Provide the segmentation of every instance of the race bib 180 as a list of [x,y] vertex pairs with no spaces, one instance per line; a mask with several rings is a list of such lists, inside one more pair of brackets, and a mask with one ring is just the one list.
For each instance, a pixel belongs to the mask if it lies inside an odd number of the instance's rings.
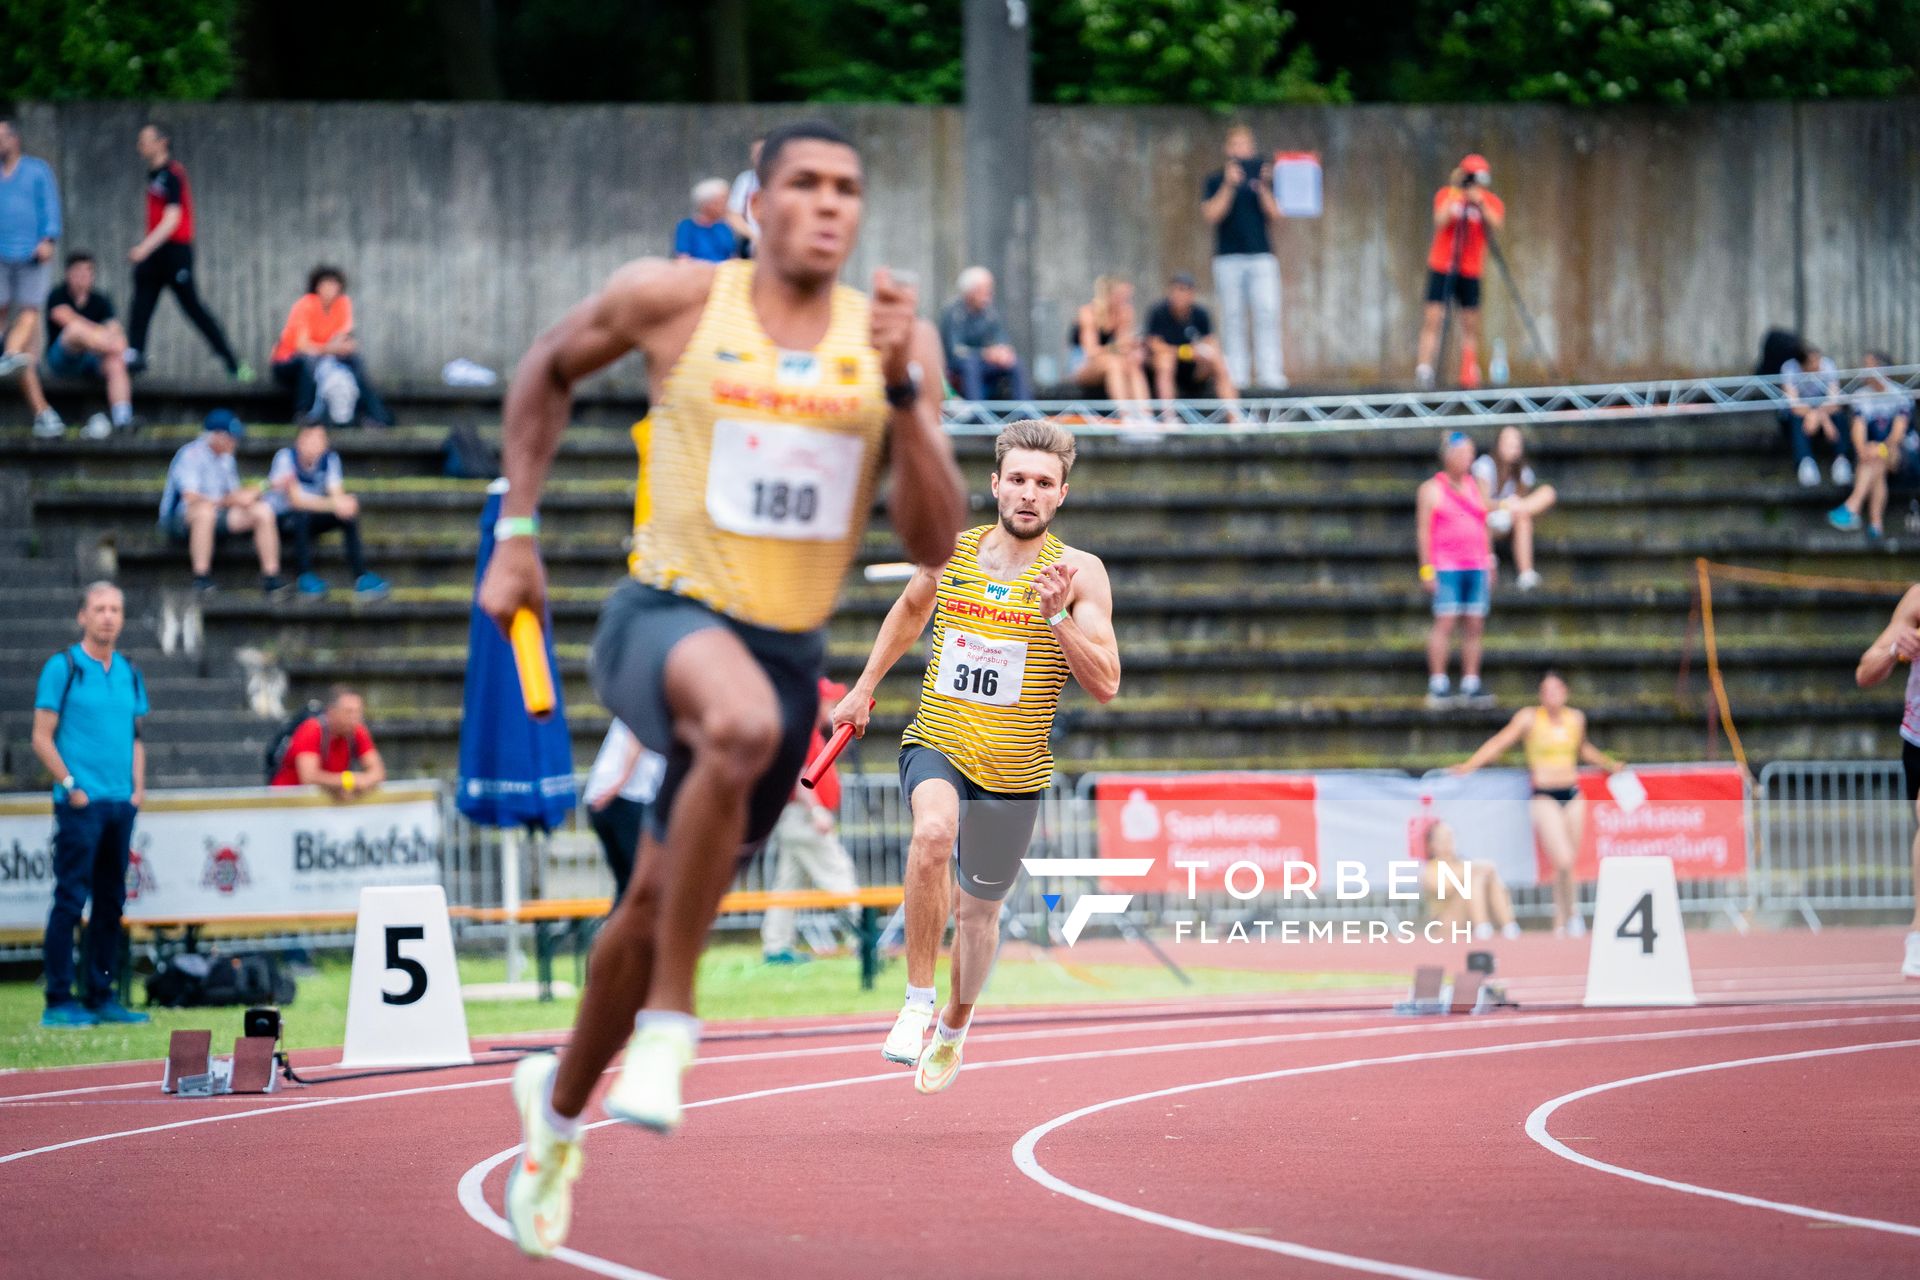
[[969,632],[953,630],[947,633],[937,658],[936,681],[939,692],[947,696],[993,706],[1011,706],[1020,702],[1028,644],[1024,641],[991,639]]
[[849,534],[867,446],[861,437],[792,425],[722,419],[714,423],[706,499],[709,516],[720,530],[747,536],[787,540],[836,540]]

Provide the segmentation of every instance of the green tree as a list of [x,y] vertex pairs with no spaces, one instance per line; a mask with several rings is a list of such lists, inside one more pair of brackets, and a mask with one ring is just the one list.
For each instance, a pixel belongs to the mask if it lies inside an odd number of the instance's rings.
[[238,0],[143,0],[138,4],[111,3],[106,0],[7,0],[0,4],[0,82],[12,96],[25,99],[211,99],[226,93],[234,83],[236,65],[230,41]]
[[964,85],[961,0],[838,0],[821,6],[819,60],[787,73],[785,83],[810,100],[825,102],[955,103],[961,100]]
[[1257,0],[1073,0],[1080,20],[1080,40],[1090,55],[1091,73],[1078,83],[1061,84],[1054,97],[1057,101],[1117,104],[1174,103],[1231,108],[1258,104],[1343,102],[1349,98],[1343,73],[1329,82],[1321,81],[1313,51],[1303,43],[1289,53],[1282,47],[1296,20],[1294,13]]
[[1706,100],[1886,96],[1913,87],[1915,38],[1920,34],[1920,4],[1913,0],[1477,0],[1457,9],[1451,0],[1428,0],[1428,16],[1439,28],[1438,55],[1430,87],[1436,97],[1560,101],[1584,106],[1639,101],[1679,104]]

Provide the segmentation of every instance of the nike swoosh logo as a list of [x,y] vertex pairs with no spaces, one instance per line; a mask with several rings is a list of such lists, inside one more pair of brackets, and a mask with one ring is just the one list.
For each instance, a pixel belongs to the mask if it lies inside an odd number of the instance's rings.
[[1005,880],[989,880],[976,876],[971,878],[977,883],[983,885],[995,885],[1008,882]]

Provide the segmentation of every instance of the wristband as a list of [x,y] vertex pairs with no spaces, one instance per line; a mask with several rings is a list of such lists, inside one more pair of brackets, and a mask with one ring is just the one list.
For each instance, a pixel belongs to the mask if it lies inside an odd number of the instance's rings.
[[355,788],[355,783],[354,776],[351,770],[343,770],[341,774],[341,786],[344,793],[352,793]]
[[1047,620],[1048,626],[1057,626],[1070,619],[1070,611],[1068,607],[1063,606],[1062,609]]
[[1434,581],[1437,575],[1434,567],[1430,564],[1424,564],[1420,566],[1418,575],[1421,581],[1425,582]]
[[494,526],[494,535],[496,542],[522,537],[532,538],[537,536],[539,531],[539,520],[537,516],[523,516],[519,517],[503,517],[497,520]]

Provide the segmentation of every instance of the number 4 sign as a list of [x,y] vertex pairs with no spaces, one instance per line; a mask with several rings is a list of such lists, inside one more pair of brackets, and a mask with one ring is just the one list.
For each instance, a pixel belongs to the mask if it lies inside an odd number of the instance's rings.
[[444,891],[441,886],[369,887],[361,892],[351,973],[343,1066],[464,1064],[472,1061]]
[[1584,1005],[1588,1007],[1649,1006],[1693,1006],[1696,1002],[1672,861],[1665,856],[1616,856],[1601,860]]

